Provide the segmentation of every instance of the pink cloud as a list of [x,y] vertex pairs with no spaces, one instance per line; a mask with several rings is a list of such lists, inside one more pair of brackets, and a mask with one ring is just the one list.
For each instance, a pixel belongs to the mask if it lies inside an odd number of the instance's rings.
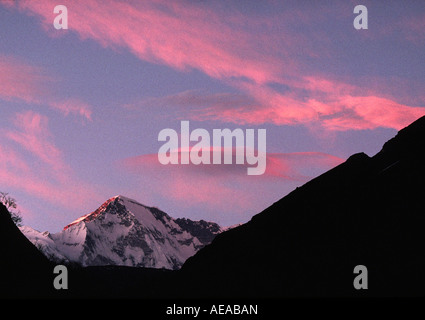
[[0,56],[0,97],[4,99],[10,100],[18,98],[30,103],[39,100],[42,95],[47,93],[46,88],[43,84],[46,84],[52,81],[41,68],[35,67],[24,63],[15,58],[7,56]]
[[425,108],[398,103],[392,99],[374,95],[363,96],[359,94],[360,89],[354,86],[320,78],[307,77],[304,81],[304,90],[310,90],[313,94],[309,94],[307,98],[302,97],[300,92],[296,89],[288,93],[281,93],[266,86],[244,84],[240,86],[249,95],[254,98],[257,103],[246,106],[235,106],[226,108],[224,103],[198,109],[194,112],[186,114],[193,120],[218,120],[240,124],[252,124],[257,125],[267,123],[279,125],[310,124],[318,123],[326,129],[336,131],[374,129],[381,127],[393,128],[399,130],[425,114]]
[[[398,129],[424,114],[418,106],[402,103],[397,98],[384,93],[376,86],[373,90],[364,86],[344,83],[340,80],[318,74],[305,75],[305,58],[331,57],[329,47],[333,44],[326,31],[313,27],[323,23],[327,16],[339,12],[344,19],[352,18],[352,11],[341,5],[329,6],[301,6],[302,10],[291,7],[270,15],[266,18],[259,15],[246,15],[236,11],[228,10],[221,6],[204,5],[194,2],[149,1],[137,2],[87,0],[83,2],[67,1],[62,2],[68,7],[70,32],[76,32],[83,40],[90,39],[115,50],[126,49],[142,60],[165,65],[183,71],[196,69],[239,90],[256,103],[228,107],[222,98],[214,105],[199,105],[200,112],[192,113],[192,119],[203,120],[216,120],[246,124],[258,124],[269,123],[285,125],[321,123],[327,130],[357,130],[384,127]],[[53,16],[52,9],[57,4],[54,0],[42,1],[16,1],[15,6],[42,19],[43,26],[49,34],[58,35],[52,27]],[[397,24],[405,31],[419,30],[424,23],[418,18],[404,25]],[[283,93],[272,88],[271,83],[287,86],[289,91]],[[89,116],[82,108],[71,105],[67,110]],[[309,31],[308,35],[294,28],[298,20],[302,22],[302,30]],[[179,101],[194,107],[195,101]],[[278,27],[281,32],[270,32]],[[313,14],[320,9],[322,14]],[[335,34],[341,37],[336,29]]]
[[[343,159],[327,154],[316,152],[302,152],[298,153],[267,153],[267,166],[265,174],[258,176],[247,176],[247,164],[237,165],[233,158],[233,164],[219,165],[196,165],[192,164],[184,165],[163,165],[159,163],[157,154],[148,154],[125,159],[117,163],[119,167],[139,178],[142,193],[153,192],[172,199],[181,205],[190,206],[212,206],[222,208],[235,206],[240,211],[247,210],[256,206],[264,201],[275,201],[275,196],[282,196],[282,190],[286,189],[290,190],[314,177],[343,162]],[[183,151],[178,150],[180,156]],[[261,194],[257,190],[264,190]]]
[[48,129],[48,118],[32,111],[25,112],[16,114],[16,118],[12,120],[17,130],[5,132],[5,136],[18,144],[23,148],[54,169],[53,171],[60,173],[69,170],[64,164],[61,153],[53,144],[51,135]]
[[55,78],[48,75],[46,71],[42,68],[34,66],[13,57],[0,55],[0,99],[11,101],[23,101],[29,104],[35,104],[39,106],[46,105],[53,109],[60,111],[65,115],[72,114],[79,115],[90,121],[92,112],[89,105],[76,99],[63,100],[55,95],[54,89]]
[[81,209],[81,204],[95,200],[100,201],[104,200],[96,187],[76,177],[72,169],[65,161],[61,150],[55,145],[53,137],[48,127],[48,118],[32,111],[17,113],[15,118],[11,122],[14,129],[1,129],[0,160],[0,185],[8,190],[13,189],[23,191],[34,197],[41,199],[55,205],[60,205],[72,209]]
[[323,125],[329,129],[334,130],[344,130],[355,129],[357,130],[372,129],[379,127],[384,127],[393,128],[399,130],[411,123],[425,114],[425,108],[421,107],[412,107],[397,103],[389,99],[373,96],[358,97],[348,96],[342,96],[338,98],[338,105],[342,105],[341,112],[346,114],[343,116],[330,118],[323,120]]
[[[215,120],[244,125],[248,124],[255,125],[270,123],[278,125],[311,124],[318,124],[327,130],[338,131],[373,129],[380,127],[393,128],[399,130],[425,114],[425,108],[411,106],[407,104],[399,103],[387,92],[378,97],[374,88],[363,90],[357,86],[348,84],[344,82],[318,77],[310,76],[291,82],[292,89],[283,93],[266,86],[241,82],[236,85],[242,92],[238,94],[222,93],[209,93],[202,91],[187,91],[177,94],[163,97],[147,99],[126,105],[126,108],[133,110],[155,107],[165,109],[170,117],[202,121]],[[373,82],[378,87],[379,80]],[[304,97],[306,90],[308,95]]]
[[[124,47],[141,59],[151,62],[164,64],[180,70],[195,68],[214,78],[244,77],[261,83],[277,78],[277,64],[282,65],[278,59],[270,57],[266,60],[260,50],[251,50],[261,48],[263,35],[268,37],[268,33],[256,36],[256,41],[252,42],[252,35],[243,28],[250,22],[249,18],[241,16],[228,16],[232,23],[226,23],[222,13],[187,2],[183,3],[164,1],[136,1],[130,2],[89,0],[83,2],[65,1],[61,2],[68,7],[70,29],[78,33],[82,39],[92,39],[97,41],[105,47],[117,48]],[[21,9],[36,14],[41,17],[46,30],[50,30],[54,16],[51,11],[58,4],[53,1],[19,1],[15,4]]]
[[73,99],[62,100],[58,101],[52,101],[50,104],[52,107],[63,112],[65,115],[72,114],[79,115],[88,120],[92,120],[92,113],[91,106],[84,102],[80,101],[77,99],[73,98]]

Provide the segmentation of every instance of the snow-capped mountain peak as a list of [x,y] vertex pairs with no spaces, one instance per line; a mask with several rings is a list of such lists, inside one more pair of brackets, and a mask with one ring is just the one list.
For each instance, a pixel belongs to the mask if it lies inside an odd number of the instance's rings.
[[55,234],[41,233],[30,228],[26,227],[21,228],[22,232],[51,259],[79,264],[83,266],[104,265],[119,265],[175,269],[180,268],[187,258],[193,255],[201,248],[210,242],[222,229],[215,223],[203,221],[193,221],[189,219],[174,219],[164,212],[156,208],[146,206],[132,199],[119,195],[109,199],[94,211],[77,219],[66,226],[62,231]]

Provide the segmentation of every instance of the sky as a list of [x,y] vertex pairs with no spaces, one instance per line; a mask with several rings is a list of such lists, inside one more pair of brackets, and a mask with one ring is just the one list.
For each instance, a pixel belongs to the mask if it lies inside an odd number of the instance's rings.
[[[0,1],[0,191],[7,192],[16,199],[24,224],[41,231],[57,232],[73,220],[98,208],[104,201],[119,194],[159,208],[174,217],[213,221],[225,226],[245,222],[302,184],[343,162],[352,154],[363,151],[371,157],[399,130],[425,114],[425,2],[421,0],[401,1],[258,1],[254,0],[234,1],[183,0],[121,1],[104,0],[62,1],[68,12],[68,29],[56,29],[54,25],[56,1]],[[197,165],[163,165],[158,162],[158,150],[164,143],[157,140],[160,131],[169,127],[179,132],[181,121],[190,121],[190,129],[267,129],[267,166],[264,175],[246,175],[247,164]],[[366,5],[368,28],[357,30],[352,23],[357,15],[353,11],[357,4]]]

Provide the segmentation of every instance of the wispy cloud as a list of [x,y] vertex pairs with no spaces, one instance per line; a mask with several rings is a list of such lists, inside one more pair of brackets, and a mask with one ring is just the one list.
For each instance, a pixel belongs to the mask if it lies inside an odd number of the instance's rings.
[[[63,3],[69,7],[71,33],[75,32],[83,39],[91,39],[106,47],[117,49],[126,49],[142,60],[154,63],[166,65],[181,71],[196,69],[239,90],[241,95],[227,94],[198,95],[186,92],[154,101],[147,99],[132,105],[147,106],[151,103],[168,103],[188,107],[185,111],[196,110],[191,119],[221,121],[252,124],[270,123],[284,125],[319,123],[329,130],[351,130],[374,129],[380,127],[399,129],[425,113],[423,106],[399,102],[403,97],[403,92],[388,95],[388,84],[368,86],[344,82],[334,75],[319,73],[313,69],[308,69],[309,60],[316,59],[317,65],[332,60],[332,50],[338,49],[334,41],[322,26],[326,26],[328,16],[352,20],[352,11],[341,5],[305,6],[294,8],[289,2],[285,8],[263,17],[259,14],[242,14],[236,10],[226,10],[218,4],[214,6],[186,1],[181,2],[159,1],[133,2],[88,0],[83,2],[67,1]],[[40,16],[47,32],[53,34],[51,8],[57,4],[52,0],[46,1],[17,1],[15,5],[20,9]],[[402,33],[411,35],[412,41],[416,43],[415,30],[421,30],[422,20],[418,17],[405,23],[395,23]],[[85,104],[54,103],[60,109],[90,117]],[[378,30],[371,37],[382,37],[395,29]],[[333,37],[345,37],[341,31],[333,30]],[[275,89],[274,84],[285,87],[284,91]]]
[[[333,167],[343,162],[343,159],[327,154],[316,152],[301,152],[299,153],[267,153],[267,168],[264,174],[259,176],[247,176],[246,171],[248,164],[238,165],[233,158],[233,164],[219,165],[210,164],[164,165],[159,163],[157,154],[148,154],[124,159],[117,164],[122,169],[141,179],[140,187],[142,192],[155,192],[174,201],[180,205],[192,206],[207,205],[219,209],[234,207],[239,211],[248,210],[253,207],[257,206],[265,200],[271,202],[277,200],[273,197],[282,196],[281,192],[286,187],[288,191]],[[258,189],[270,191],[258,193]],[[187,151],[177,150],[179,154]]]
[[49,129],[47,117],[32,111],[26,111],[15,115],[10,128],[2,128],[0,132],[2,138],[0,144],[0,181],[3,188],[14,188],[24,191],[30,195],[52,204],[61,205],[69,209],[81,209],[81,204],[94,199],[103,200],[96,187],[77,177],[72,169],[66,162],[62,152],[56,145]]
[[48,94],[47,89],[48,91],[49,84],[53,83],[53,79],[47,75],[45,71],[38,67],[32,66],[10,56],[0,56],[0,98],[8,100],[19,99],[29,103],[34,102],[39,102],[41,97]]
[[55,91],[57,88],[55,84],[57,82],[57,78],[48,74],[46,70],[40,67],[34,66],[14,57],[0,55],[0,99],[11,101],[22,101],[28,104],[35,105],[39,107],[47,106],[52,109],[57,110],[66,115],[71,114],[84,117],[83,118],[91,121],[92,111],[92,107],[76,98],[72,99],[63,99],[59,97]]
[[398,130],[402,128],[425,114],[425,108],[409,106],[404,104],[398,103],[393,100],[372,94],[368,95],[359,95],[360,88],[342,83],[324,79],[308,77],[304,79],[303,89],[294,89],[288,94],[282,94],[271,88],[248,85],[243,86],[259,103],[257,108],[230,108],[226,110],[209,109],[205,115],[201,114],[197,117],[221,118],[226,121],[240,123],[258,124],[267,122],[279,125],[285,125],[309,123],[317,123],[330,130],[353,130],[374,129],[380,127],[394,128]]
[[[125,48],[142,60],[166,65],[179,70],[198,69],[213,78],[219,79],[239,90],[246,101],[244,106],[231,95],[209,97],[181,94],[172,104],[199,106],[195,117],[206,120],[211,119],[251,124],[270,123],[281,125],[306,124],[313,122],[323,123],[324,127],[330,130],[354,130],[384,127],[399,129],[425,113],[421,107],[398,103],[396,98],[385,96],[382,92],[367,90],[361,86],[343,83],[326,75],[316,74],[305,75],[306,60],[331,56],[331,48],[334,44],[325,31],[314,26],[324,25],[324,19],[314,11],[320,10],[334,15],[344,8],[327,6],[299,9],[292,8],[288,3],[288,9],[267,17],[247,15],[220,7],[191,2],[150,1],[140,2],[105,1],[90,0],[82,2],[64,2],[70,9],[70,29],[84,39],[92,39],[107,47],[116,49]],[[45,1],[17,1],[16,6],[25,11],[33,13],[41,17],[47,31],[52,22],[51,8],[56,4],[53,0]],[[72,105],[64,110],[90,116],[85,107]],[[414,20],[405,25],[403,29],[416,30],[423,22]],[[285,92],[274,89],[273,82],[289,89]],[[347,20],[351,17],[352,11],[344,15]],[[378,109],[384,110],[385,116],[379,115]],[[281,32],[272,32],[277,27]],[[342,36],[337,31],[334,36]]]
[[287,93],[281,93],[271,87],[252,84],[240,84],[239,88],[246,93],[208,93],[204,91],[186,91],[178,94],[156,98],[150,98],[124,105],[128,109],[145,111],[150,108],[159,108],[171,117],[176,118],[202,121],[215,120],[242,125],[259,125],[267,123],[278,125],[289,125],[308,124],[319,125],[325,129],[335,131],[374,129],[380,127],[393,128],[399,130],[425,114],[425,107],[415,107],[396,102],[390,98],[381,96],[356,94],[361,90],[355,86],[319,78],[308,77],[303,80],[303,85],[297,84]]
[[36,157],[38,162],[42,162],[48,165],[52,172],[59,174],[65,174],[69,169],[64,163],[60,150],[54,145],[50,131],[48,129],[48,118],[32,111],[28,111],[23,113],[18,113],[12,121],[16,129],[5,132],[5,137],[13,141],[20,146],[20,147]]
[[[229,16],[227,22],[220,13],[206,7],[202,7],[190,2],[150,1],[134,1],[130,2],[118,1],[105,1],[89,0],[84,2],[66,1],[62,3],[68,6],[70,14],[70,29],[77,32],[82,39],[94,39],[106,47],[118,48],[124,47],[141,59],[155,63],[165,64],[180,70],[196,68],[215,78],[245,77],[260,83],[275,78],[277,59],[263,59],[261,51],[253,50],[262,40],[261,35],[256,36],[257,41],[253,42],[251,34],[243,29],[250,20],[241,16]],[[42,18],[44,26],[51,26],[52,20],[52,9],[57,3],[51,0],[42,2],[24,1],[17,1],[16,5],[21,9],[38,15]],[[268,36],[265,29],[263,36]]]

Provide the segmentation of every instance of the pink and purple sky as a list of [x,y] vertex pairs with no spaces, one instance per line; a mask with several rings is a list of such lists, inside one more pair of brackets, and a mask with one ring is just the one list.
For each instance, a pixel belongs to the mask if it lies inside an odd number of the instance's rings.
[[[108,198],[121,194],[150,206],[157,206],[172,216],[214,221],[224,226],[244,222],[303,183],[340,163],[353,153],[364,151],[372,157],[400,129],[425,114],[425,1],[397,1],[234,1],[157,0],[149,1],[2,1],[0,6],[0,189],[17,199],[25,224],[41,231],[56,232],[75,219],[94,210]],[[238,165],[165,166],[158,163],[158,133],[165,128],[180,129],[180,120],[189,120],[191,128],[267,129],[267,170],[263,176],[247,176],[246,167]],[[55,30],[53,7],[63,3],[68,9],[68,30]],[[355,30],[353,9],[360,3],[368,8],[368,30]]]

